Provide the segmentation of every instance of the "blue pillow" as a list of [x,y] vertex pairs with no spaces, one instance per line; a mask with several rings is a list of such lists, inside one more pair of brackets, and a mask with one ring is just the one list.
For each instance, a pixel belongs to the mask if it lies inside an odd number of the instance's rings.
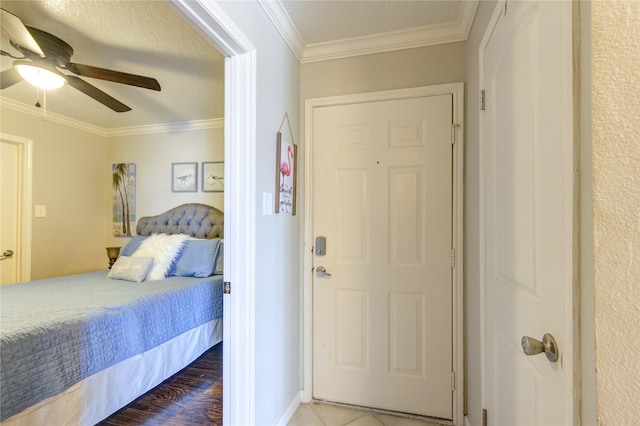
[[217,256],[216,260],[215,267],[213,274],[216,275],[222,275],[223,273],[224,257],[224,241],[220,239],[220,245]]
[[173,265],[169,271],[168,276],[197,277],[208,277],[213,275],[220,244],[219,238],[204,240],[187,240]]
[[127,243],[120,251],[119,256],[130,256],[139,248],[140,244],[144,241],[146,237],[142,236],[133,236]]

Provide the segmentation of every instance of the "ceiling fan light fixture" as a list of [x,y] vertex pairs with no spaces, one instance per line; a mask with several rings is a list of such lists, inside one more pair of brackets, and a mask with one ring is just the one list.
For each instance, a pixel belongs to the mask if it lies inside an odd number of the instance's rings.
[[25,61],[15,61],[13,66],[23,79],[35,86],[44,89],[56,89],[62,87],[66,82],[65,76],[55,70],[43,65]]

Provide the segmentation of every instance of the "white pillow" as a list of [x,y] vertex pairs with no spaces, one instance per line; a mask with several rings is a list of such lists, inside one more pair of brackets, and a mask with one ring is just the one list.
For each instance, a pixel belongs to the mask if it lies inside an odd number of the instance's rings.
[[138,282],[144,281],[153,265],[154,258],[148,257],[139,257],[135,258],[127,256],[120,256],[114,264],[107,275],[107,278]]
[[152,269],[148,274],[145,281],[159,280],[166,278],[168,272],[172,264],[176,258],[188,236],[184,234],[168,235],[170,234],[153,234],[145,239],[140,245],[138,249],[130,256],[135,257],[152,257],[154,260]]

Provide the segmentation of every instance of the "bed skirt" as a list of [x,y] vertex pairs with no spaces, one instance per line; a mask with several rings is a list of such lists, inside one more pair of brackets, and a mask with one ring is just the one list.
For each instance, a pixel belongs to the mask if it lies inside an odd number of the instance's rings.
[[2,421],[2,426],[37,425],[49,424],[73,426],[80,425],[92,426],[106,418],[156,386],[194,361],[207,350],[222,341],[223,319],[219,318],[192,329],[146,352],[129,358],[80,382],[63,392],[46,399]]

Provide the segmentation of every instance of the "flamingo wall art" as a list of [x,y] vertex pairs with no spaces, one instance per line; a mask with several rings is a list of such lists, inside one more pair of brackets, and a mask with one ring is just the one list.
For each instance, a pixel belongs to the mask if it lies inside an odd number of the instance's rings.
[[282,137],[282,133],[278,132],[277,137],[277,166],[276,189],[276,213],[287,213],[295,215],[296,194],[297,148],[295,144],[289,142]]

